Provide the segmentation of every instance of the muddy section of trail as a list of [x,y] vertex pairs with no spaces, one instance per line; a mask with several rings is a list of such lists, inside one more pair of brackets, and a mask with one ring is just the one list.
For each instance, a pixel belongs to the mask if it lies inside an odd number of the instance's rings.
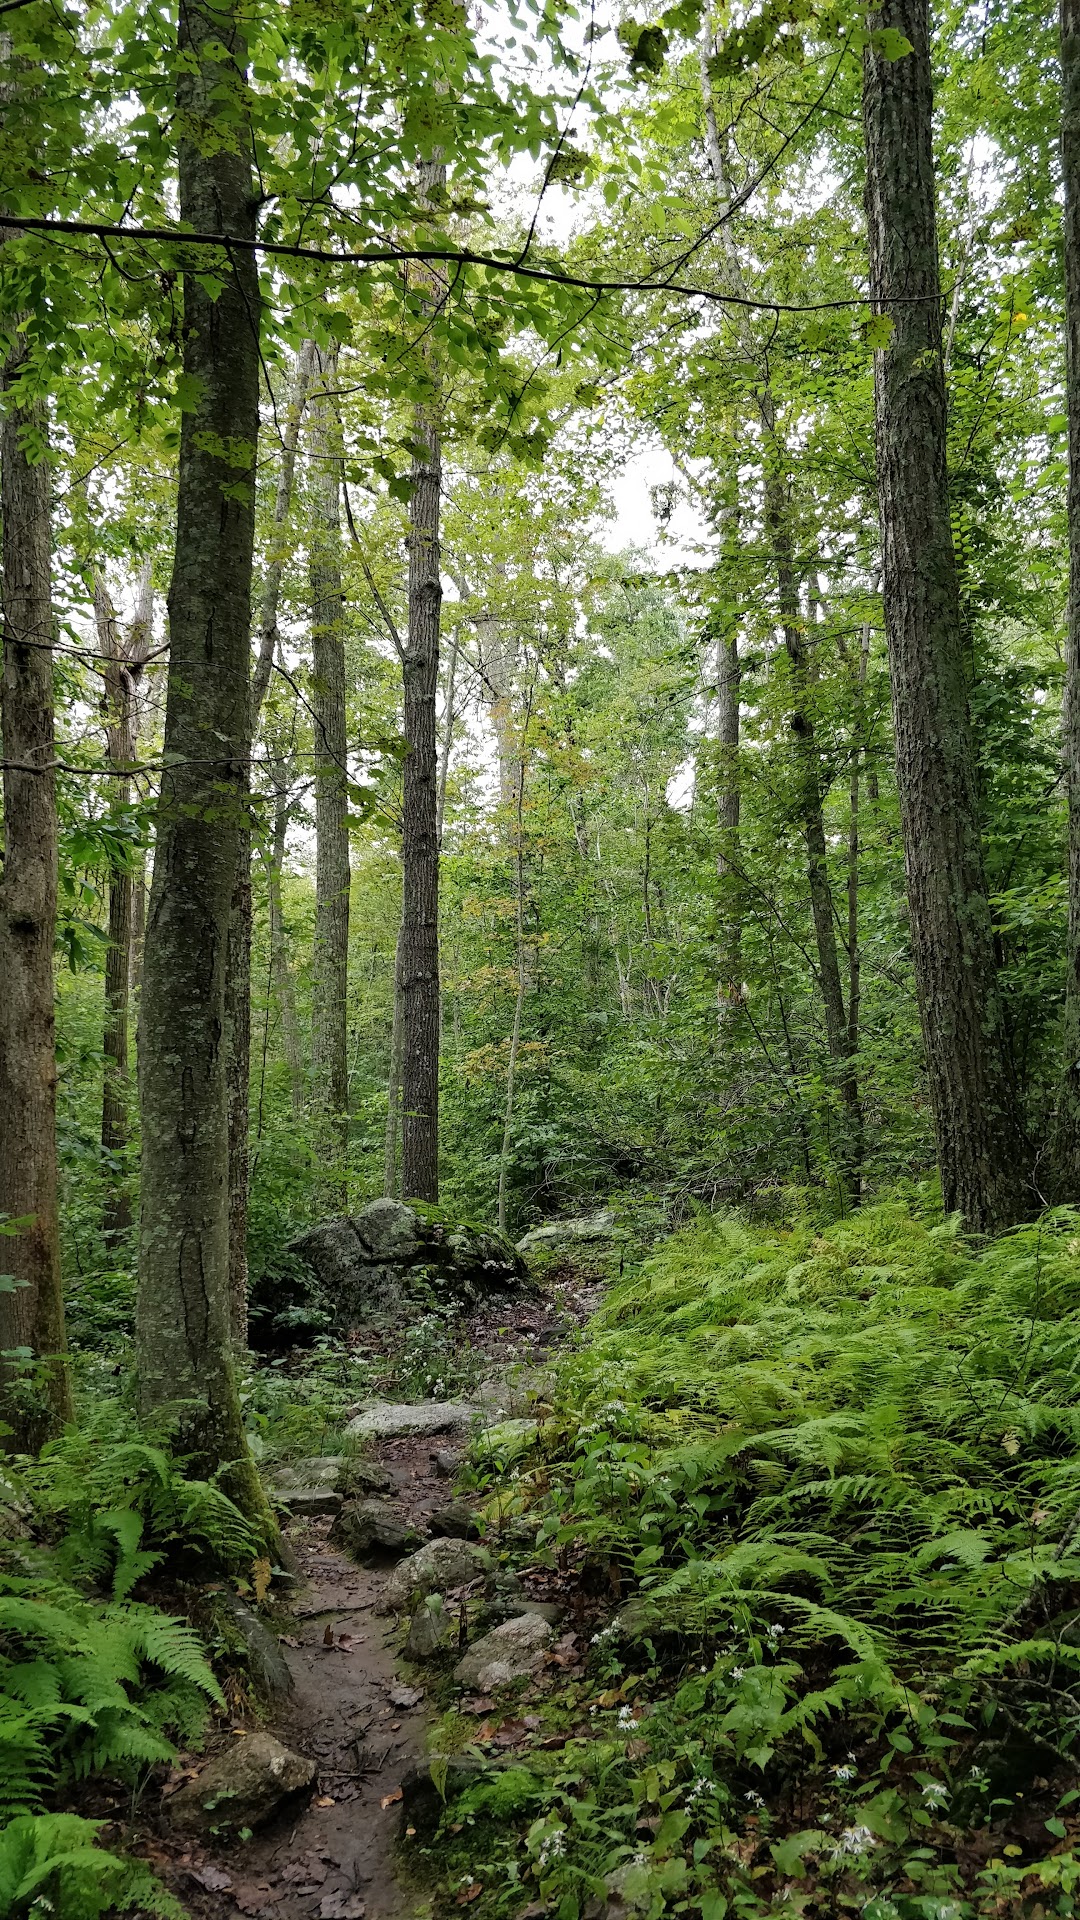
[[[424,1755],[429,1713],[423,1685],[412,1675],[403,1679],[397,1665],[398,1624],[378,1612],[382,1590],[395,1562],[389,1554],[384,1565],[360,1566],[329,1540],[334,1516],[291,1520],[287,1532],[298,1571],[275,1627],[293,1684],[289,1699],[273,1714],[269,1729],[283,1745],[315,1763],[314,1792],[296,1812],[245,1839],[206,1839],[170,1852],[168,1880],[195,1920],[234,1920],[237,1913],[263,1920],[420,1920],[430,1911],[427,1896],[403,1875],[398,1843],[402,1832],[402,1785],[408,1772]],[[430,1516],[453,1497],[452,1481],[446,1477],[446,1449],[461,1449],[469,1434],[457,1432],[378,1439],[366,1450],[364,1460],[383,1469],[390,1481],[385,1496],[421,1537],[428,1537]],[[532,1329],[533,1359],[551,1353],[595,1302],[592,1289],[517,1310]],[[521,1374],[504,1372],[507,1340],[517,1334],[504,1309],[488,1328],[479,1318],[472,1334],[488,1356],[495,1385],[505,1380],[504,1406],[476,1409],[481,1422],[520,1406]],[[214,1743],[218,1756],[227,1742],[247,1739],[255,1724],[237,1719]]]

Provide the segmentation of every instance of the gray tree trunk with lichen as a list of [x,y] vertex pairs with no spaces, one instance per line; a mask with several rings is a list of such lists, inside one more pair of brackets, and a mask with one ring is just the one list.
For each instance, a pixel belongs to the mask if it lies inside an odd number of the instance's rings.
[[[171,645],[162,782],[156,817],[156,850],[144,950],[139,1058],[142,1125],[142,1167],[137,1342],[139,1405],[144,1415],[171,1415],[178,1445],[202,1473],[223,1471],[223,1485],[264,1526],[269,1518],[246,1448],[231,1353],[229,1281],[229,1163],[226,1087],[226,955],[239,841],[246,824],[250,610],[258,408],[260,288],[253,256],[235,253],[216,268],[223,283],[215,300],[193,271],[184,276],[184,370],[198,403],[182,416],[174,564],[168,599]],[[243,130],[247,107],[246,50],[235,7],[181,2],[177,102],[181,218],[197,230],[254,237],[254,185]],[[216,120],[222,100],[232,111]]]

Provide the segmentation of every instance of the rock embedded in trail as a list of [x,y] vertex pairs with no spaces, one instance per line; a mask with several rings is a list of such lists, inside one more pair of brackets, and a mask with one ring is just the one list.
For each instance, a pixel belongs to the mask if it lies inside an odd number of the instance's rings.
[[285,1747],[266,1732],[254,1732],[238,1738],[166,1803],[167,1820],[179,1831],[195,1834],[239,1833],[242,1828],[255,1829],[265,1824],[312,1789],[316,1772],[314,1761]]
[[379,1613],[405,1612],[433,1593],[442,1594],[490,1574],[492,1567],[491,1555],[483,1548],[465,1541],[445,1537],[431,1540],[395,1568],[386,1583],[377,1606]]
[[258,1694],[268,1705],[279,1705],[288,1699],[293,1687],[293,1680],[276,1636],[247,1604],[226,1585],[211,1595],[211,1615],[223,1616],[242,1645],[245,1665]]
[[386,1439],[406,1437],[412,1434],[436,1433],[469,1426],[474,1418],[475,1409],[464,1403],[427,1401],[413,1404],[373,1402],[363,1407],[348,1423],[345,1430],[348,1436],[365,1439]]
[[545,1652],[555,1637],[553,1627],[540,1615],[532,1612],[513,1617],[486,1634],[469,1649],[453,1671],[457,1683],[485,1694],[535,1674],[543,1664]]
[[420,1541],[421,1536],[408,1520],[385,1502],[368,1498],[344,1504],[329,1533],[329,1543],[343,1548],[362,1564],[380,1564],[390,1557],[398,1558],[410,1552]]
[[481,1532],[474,1509],[465,1500],[458,1500],[428,1514],[428,1525],[433,1535],[468,1540],[481,1538]]
[[403,1651],[406,1659],[413,1662],[431,1659],[448,1648],[451,1638],[451,1616],[449,1610],[441,1604],[441,1596],[432,1593],[418,1608],[412,1619]]
[[356,1214],[322,1222],[302,1232],[289,1243],[287,1251],[302,1260],[313,1275],[317,1291],[339,1328],[344,1330],[380,1317],[399,1316],[411,1307],[431,1304],[474,1305],[493,1293],[518,1288],[527,1277],[523,1261],[510,1242],[495,1232],[441,1220],[421,1210],[390,1199],[379,1199]]

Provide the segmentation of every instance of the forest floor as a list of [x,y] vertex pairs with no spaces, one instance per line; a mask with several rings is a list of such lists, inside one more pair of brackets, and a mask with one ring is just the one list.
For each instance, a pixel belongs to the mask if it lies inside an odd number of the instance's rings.
[[[290,1521],[286,1535],[296,1558],[298,1581],[278,1622],[279,1638],[294,1683],[291,1698],[269,1722],[234,1714],[210,1748],[210,1757],[260,1723],[317,1765],[317,1789],[304,1809],[245,1841],[193,1847],[169,1840],[165,1808],[165,1859],[158,1853],[154,1862],[195,1920],[231,1920],[238,1912],[262,1920],[413,1920],[430,1912],[430,1894],[407,1875],[402,1858],[402,1781],[423,1756],[433,1707],[417,1669],[403,1678],[397,1659],[403,1624],[376,1611],[393,1559],[380,1567],[362,1567],[328,1541],[333,1515]],[[536,1371],[553,1357],[596,1306],[597,1285],[564,1283],[469,1318],[462,1335],[488,1365],[480,1412],[521,1412],[526,1390],[534,1395]],[[430,1433],[369,1443],[363,1458],[384,1468],[392,1483],[387,1497],[426,1539],[430,1514],[450,1499],[453,1485],[436,1467],[436,1454],[463,1438]],[[471,1703],[482,1716],[490,1702]]]

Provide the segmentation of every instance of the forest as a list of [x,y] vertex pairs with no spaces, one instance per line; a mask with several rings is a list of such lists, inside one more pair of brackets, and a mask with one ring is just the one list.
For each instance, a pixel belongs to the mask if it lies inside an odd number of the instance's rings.
[[951,1920],[1080,1914],[1080,0],[880,0],[497,0],[0,0],[0,1917],[309,1920],[766,1920]]

